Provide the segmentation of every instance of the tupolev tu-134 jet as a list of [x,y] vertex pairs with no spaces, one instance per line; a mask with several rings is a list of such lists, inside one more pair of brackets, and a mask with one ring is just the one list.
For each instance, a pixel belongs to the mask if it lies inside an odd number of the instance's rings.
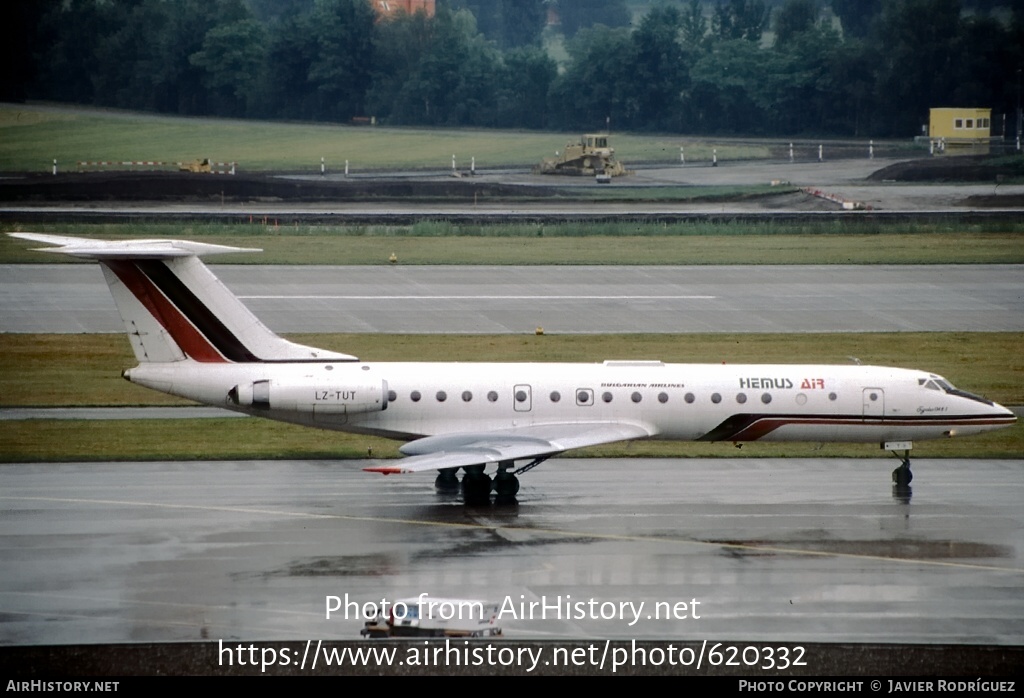
[[107,241],[33,233],[11,233],[15,237],[58,246],[44,250],[99,261],[127,331],[139,365],[122,373],[129,382],[240,413],[325,429],[376,435],[406,441],[399,449],[407,457],[365,470],[387,474],[437,470],[438,488],[459,488],[458,469],[464,470],[461,485],[466,501],[517,493],[519,474],[569,449],[636,439],[744,442],[769,441],[877,443],[903,460],[893,472],[894,486],[906,488],[912,478],[909,455],[913,441],[976,434],[1014,424],[1015,416],[1005,407],[953,387],[947,380],[928,371],[856,365],[756,365],[668,364],[657,361],[606,361],[594,364],[560,363],[378,362],[293,343],[271,332],[199,260],[200,255],[258,250],[176,240]]

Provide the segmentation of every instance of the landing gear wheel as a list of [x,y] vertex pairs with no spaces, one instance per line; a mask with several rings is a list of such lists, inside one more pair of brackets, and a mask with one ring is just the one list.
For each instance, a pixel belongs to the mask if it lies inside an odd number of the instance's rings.
[[457,468],[447,468],[438,470],[438,474],[434,484],[437,491],[444,492],[453,492],[458,491],[460,484],[457,475]]
[[911,471],[909,458],[904,458],[902,464],[892,471],[892,478],[893,484],[898,487],[908,487],[913,479],[913,475]]
[[512,497],[516,495],[520,488],[519,478],[505,470],[500,470],[497,474],[494,479],[493,485],[495,493],[500,497]]
[[472,466],[464,468],[465,472],[462,481],[463,500],[468,504],[474,504],[489,503],[492,484],[492,479],[484,471],[482,466]]

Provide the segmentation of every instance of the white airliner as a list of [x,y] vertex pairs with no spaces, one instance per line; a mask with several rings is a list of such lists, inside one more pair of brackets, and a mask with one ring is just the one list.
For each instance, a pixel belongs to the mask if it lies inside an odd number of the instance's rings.
[[[908,487],[911,477],[909,454],[913,441],[975,434],[1011,425],[1016,417],[1003,406],[957,389],[941,377],[925,371],[854,365],[757,365],[667,364],[657,361],[607,361],[591,364],[538,363],[374,362],[290,342],[269,331],[200,261],[198,255],[254,250],[187,241],[161,240],[107,241],[31,233],[11,233],[16,237],[56,245],[45,250],[99,261],[140,364],[122,373],[127,380],[153,389],[246,414],[327,429],[376,435],[408,441],[399,449],[407,457],[369,470],[386,474],[438,470],[438,488],[458,487],[457,470],[463,468],[462,489],[466,500],[515,494],[519,487],[517,475],[568,449],[636,439],[745,442],[754,441],[849,442],[877,443],[887,450],[904,452],[892,478],[897,487]],[[485,470],[496,465],[493,478]]]

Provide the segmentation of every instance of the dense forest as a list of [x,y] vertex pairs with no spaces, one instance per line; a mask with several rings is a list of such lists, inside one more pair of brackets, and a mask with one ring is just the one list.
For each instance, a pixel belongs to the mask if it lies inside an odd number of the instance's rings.
[[6,0],[2,33],[6,67],[0,85],[0,100],[42,99],[177,114],[343,122],[371,116],[386,124],[576,130],[612,129],[696,134],[884,136],[909,137],[918,134],[931,106],[992,107],[994,131],[1014,135],[1024,57],[1024,7],[994,0],[684,0],[639,3],[622,0],[437,0],[436,13],[377,17],[370,0]]

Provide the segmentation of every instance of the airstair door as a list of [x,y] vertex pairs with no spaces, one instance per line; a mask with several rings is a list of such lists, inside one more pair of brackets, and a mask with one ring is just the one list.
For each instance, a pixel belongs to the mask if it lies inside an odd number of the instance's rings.
[[865,421],[884,419],[885,413],[885,399],[884,390],[880,388],[865,388],[863,391],[863,417]]

